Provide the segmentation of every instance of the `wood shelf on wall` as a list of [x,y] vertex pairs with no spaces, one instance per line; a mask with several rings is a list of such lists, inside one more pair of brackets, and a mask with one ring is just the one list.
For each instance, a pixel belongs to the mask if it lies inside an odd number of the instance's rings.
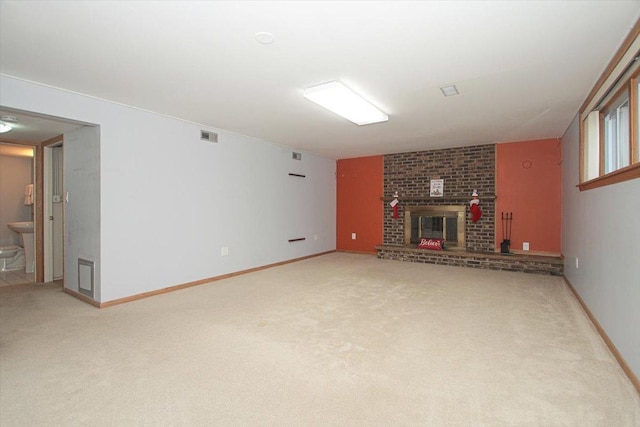
[[[415,202],[420,201],[433,201],[437,200],[452,201],[468,201],[472,199],[472,196],[468,195],[464,195],[460,196],[433,197],[428,196],[402,197],[396,197],[400,202],[405,201]],[[477,197],[481,200],[494,200],[498,197],[495,195],[488,195],[484,196]],[[392,201],[396,198],[392,196],[385,197],[380,197],[380,201]]]

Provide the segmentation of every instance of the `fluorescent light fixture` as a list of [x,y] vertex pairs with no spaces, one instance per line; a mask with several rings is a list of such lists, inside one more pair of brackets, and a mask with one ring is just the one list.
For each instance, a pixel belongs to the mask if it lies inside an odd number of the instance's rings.
[[308,88],[304,90],[304,96],[311,101],[359,125],[364,125],[387,121],[389,116],[384,113],[338,81],[333,81],[328,83]]
[[442,87],[440,89],[444,95],[445,96],[447,97],[450,96],[458,95],[459,93],[455,85],[450,85]]
[[0,133],[4,133],[8,132],[12,130],[12,126],[3,122],[0,122]]

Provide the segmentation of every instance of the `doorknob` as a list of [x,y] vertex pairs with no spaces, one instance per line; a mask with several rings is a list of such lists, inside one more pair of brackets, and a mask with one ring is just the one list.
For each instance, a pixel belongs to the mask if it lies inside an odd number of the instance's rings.
[[49,220],[53,220],[55,218],[53,216],[49,216]]

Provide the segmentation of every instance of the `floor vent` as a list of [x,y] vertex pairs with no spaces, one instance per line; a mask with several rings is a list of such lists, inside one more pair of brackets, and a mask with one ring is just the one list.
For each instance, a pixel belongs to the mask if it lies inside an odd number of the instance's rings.
[[213,132],[202,130],[201,131],[201,140],[217,143],[218,141],[218,134]]

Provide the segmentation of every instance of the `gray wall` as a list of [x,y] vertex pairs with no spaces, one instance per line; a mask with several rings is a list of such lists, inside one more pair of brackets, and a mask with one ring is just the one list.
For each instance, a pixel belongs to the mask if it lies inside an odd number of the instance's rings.
[[69,196],[65,209],[65,251],[64,255],[65,271],[65,287],[74,291],[79,292],[78,267],[78,258],[94,262],[94,299],[100,301],[100,136],[98,127],[86,126],[64,134],[64,187]]
[[[580,295],[636,375],[640,376],[640,179],[633,180],[581,192],[576,186],[579,182],[579,148],[578,119],[576,118],[562,138],[563,164],[562,178],[563,184],[562,250],[565,257],[565,275]],[[576,268],[575,258],[579,258],[579,268]]]
[[[336,196],[336,160],[304,153],[301,161],[291,159],[292,149],[208,126],[191,123],[107,101],[0,75],[0,105],[100,126],[99,146],[84,147],[69,141],[69,135],[65,135],[65,185],[71,196],[67,208],[68,245],[83,244],[76,253],[64,252],[69,264],[65,282],[72,284],[77,273],[77,259],[98,256],[99,301],[104,302],[191,282],[328,251],[335,250]],[[79,223],[69,217],[77,202],[85,204],[90,217]],[[218,143],[200,141],[201,128],[220,133]],[[86,179],[87,188],[74,188],[73,179]],[[290,177],[289,173],[305,174],[306,178]],[[287,240],[300,237],[307,240],[291,243]]]
[[19,235],[8,228],[7,223],[19,221],[32,221],[32,207],[24,205],[24,196],[25,186],[33,182],[33,159],[29,157],[8,156],[0,155],[0,246],[20,245]]

